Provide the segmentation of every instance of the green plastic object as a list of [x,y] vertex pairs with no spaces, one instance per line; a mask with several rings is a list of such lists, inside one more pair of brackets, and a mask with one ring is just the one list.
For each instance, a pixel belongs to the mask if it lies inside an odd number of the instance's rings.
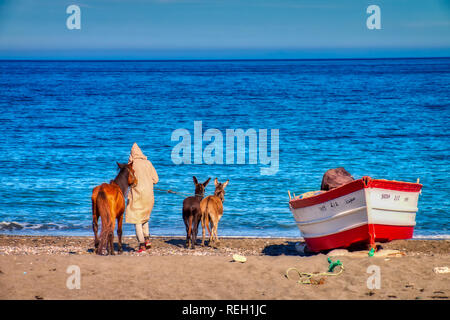
[[371,248],[368,254],[369,258],[370,257],[374,256],[375,250],[374,248]]
[[342,264],[339,259],[335,262],[332,261],[331,258],[328,258],[329,268],[328,267],[328,272],[333,272],[334,268],[337,266],[342,266]]

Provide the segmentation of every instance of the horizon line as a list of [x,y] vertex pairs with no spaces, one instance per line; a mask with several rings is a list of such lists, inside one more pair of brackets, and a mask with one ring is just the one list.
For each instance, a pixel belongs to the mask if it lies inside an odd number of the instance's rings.
[[76,59],[68,59],[60,58],[62,59],[55,58],[50,59],[42,58],[38,59],[34,58],[26,59],[21,58],[17,59],[11,58],[0,58],[0,62],[76,62],[146,62],[210,62],[233,61],[328,61],[357,60],[400,60],[441,59],[449,59],[450,56],[437,56],[433,57],[388,57],[346,58],[234,58],[212,59],[100,59],[96,58]]

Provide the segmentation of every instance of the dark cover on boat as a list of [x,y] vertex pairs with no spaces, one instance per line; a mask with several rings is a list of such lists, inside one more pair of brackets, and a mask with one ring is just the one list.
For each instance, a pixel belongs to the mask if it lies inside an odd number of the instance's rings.
[[330,169],[324,173],[321,186],[321,190],[327,191],[348,183],[355,180],[354,179],[350,173],[346,171],[343,167],[338,167],[340,168]]

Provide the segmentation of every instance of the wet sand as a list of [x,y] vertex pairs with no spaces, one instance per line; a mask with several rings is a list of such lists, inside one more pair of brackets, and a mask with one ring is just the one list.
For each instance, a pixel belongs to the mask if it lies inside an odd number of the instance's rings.
[[[295,247],[302,239],[222,238],[219,248],[197,246],[195,250],[184,248],[184,239],[180,237],[152,237],[152,249],[144,253],[136,253],[137,242],[133,237],[124,237],[124,254],[112,256],[98,256],[93,253],[93,237],[16,236],[0,235],[0,299],[207,299],[417,299],[448,300],[450,293],[450,273],[435,273],[434,267],[450,267],[450,240],[399,240],[381,245],[380,253],[397,252],[386,255],[368,257],[366,249],[345,251],[341,250],[316,254],[299,254]],[[293,267],[300,271],[310,273],[327,271],[329,255],[335,262],[338,258],[344,266],[344,271],[338,276],[315,276],[311,284],[297,283],[298,277],[295,271],[289,272],[290,280],[286,276],[286,270]],[[69,289],[66,284],[70,275],[67,270],[70,265],[78,266],[81,273],[79,289]],[[367,287],[367,280],[372,274],[366,272],[370,265],[378,266],[380,271],[380,289]],[[245,255],[247,259],[246,263],[233,262],[233,254]]]

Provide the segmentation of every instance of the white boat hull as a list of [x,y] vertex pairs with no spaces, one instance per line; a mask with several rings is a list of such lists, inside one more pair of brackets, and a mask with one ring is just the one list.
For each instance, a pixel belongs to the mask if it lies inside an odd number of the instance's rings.
[[417,210],[418,198],[422,185],[404,182],[381,180],[376,180],[366,177],[340,187],[312,197],[303,199],[295,199],[290,201],[290,207],[302,235],[311,250],[316,251],[348,246],[354,243],[366,241],[372,244],[376,241],[389,241],[395,239],[411,238],[415,224],[415,218]]

